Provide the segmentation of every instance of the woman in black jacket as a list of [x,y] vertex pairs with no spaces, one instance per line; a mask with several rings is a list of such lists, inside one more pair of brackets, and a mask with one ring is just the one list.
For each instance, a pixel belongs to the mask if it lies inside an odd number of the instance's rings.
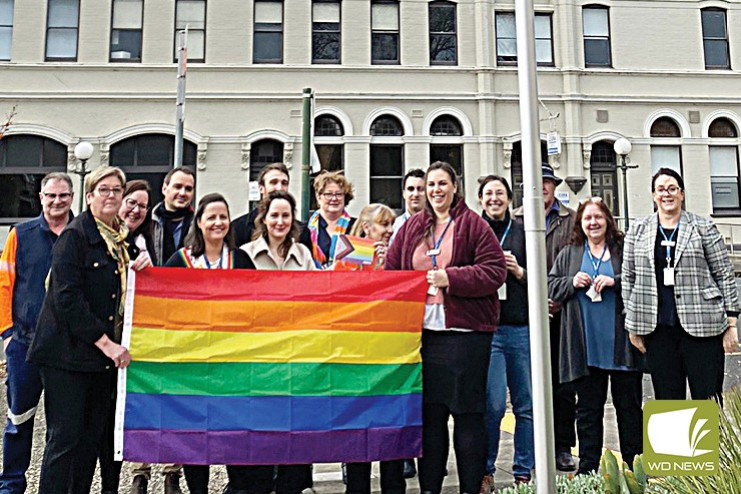
[[128,230],[118,216],[124,190],[125,176],[119,168],[99,167],[86,178],[85,191],[88,210],[76,217],[61,234],[54,247],[48,289],[28,356],[29,361],[39,365],[43,384],[47,434],[39,491],[48,494],[74,492],[89,492],[93,477],[98,447],[106,427],[116,369],[125,367],[131,362],[128,350],[120,345],[123,323],[125,285],[129,257],[124,244]]

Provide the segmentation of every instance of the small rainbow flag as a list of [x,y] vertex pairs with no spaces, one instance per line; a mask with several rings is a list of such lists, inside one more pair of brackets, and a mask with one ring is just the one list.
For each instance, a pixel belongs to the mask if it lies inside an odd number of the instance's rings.
[[214,464],[276,464],[372,461],[416,457],[421,455],[421,329],[427,285],[421,272],[300,272],[150,268],[132,275],[129,280],[123,344],[129,347],[133,359],[127,370],[119,372],[115,449],[117,459],[155,463]]
[[359,265],[369,265],[373,264],[375,253],[375,241],[365,238],[343,234],[338,236],[333,245],[334,251],[331,257],[337,262],[341,262]]

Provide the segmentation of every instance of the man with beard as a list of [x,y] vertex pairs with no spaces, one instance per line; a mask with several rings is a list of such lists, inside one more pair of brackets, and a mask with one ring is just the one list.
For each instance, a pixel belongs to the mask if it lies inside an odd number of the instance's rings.
[[195,190],[195,173],[187,168],[180,167],[172,169],[165,177],[162,192],[164,196],[164,200],[152,209],[154,253],[154,264],[158,266],[162,265],[179,249],[183,247],[183,242],[192,222],[193,214],[192,202]]

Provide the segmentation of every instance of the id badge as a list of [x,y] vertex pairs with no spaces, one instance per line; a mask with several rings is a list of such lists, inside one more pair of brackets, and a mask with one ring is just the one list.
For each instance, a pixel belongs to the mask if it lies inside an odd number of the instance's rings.
[[431,296],[435,296],[438,294],[439,288],[432,285],[431,285],[428,287],[427,294]]
[[674,286],[675,284],[675,268],[671,267],[667,267],[663,269],[664,285],[665,286]]
[[426,251],[426,255],[429,257],[436,256],[440,255],[440,249],[434,248]]
[[498,300],[503,301],[507,300],[507,287],[506,283],[502,284],[498,290]]
[[590,299],[593,303],[601,302],[602,298],[600,293],[596,291],[594,285],[591,285],[589,289],[586,294]]

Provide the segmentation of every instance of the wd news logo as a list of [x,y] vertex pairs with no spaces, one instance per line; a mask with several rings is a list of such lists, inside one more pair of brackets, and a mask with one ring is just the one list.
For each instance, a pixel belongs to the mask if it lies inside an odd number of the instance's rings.
[[714,401],[655,400],[646,402],[643,413],[644,419],[644,467],[648,474],[657,476],[676,475],[711,475],[717,472],[719,457],[719,421],[720,411],[718,405]]

